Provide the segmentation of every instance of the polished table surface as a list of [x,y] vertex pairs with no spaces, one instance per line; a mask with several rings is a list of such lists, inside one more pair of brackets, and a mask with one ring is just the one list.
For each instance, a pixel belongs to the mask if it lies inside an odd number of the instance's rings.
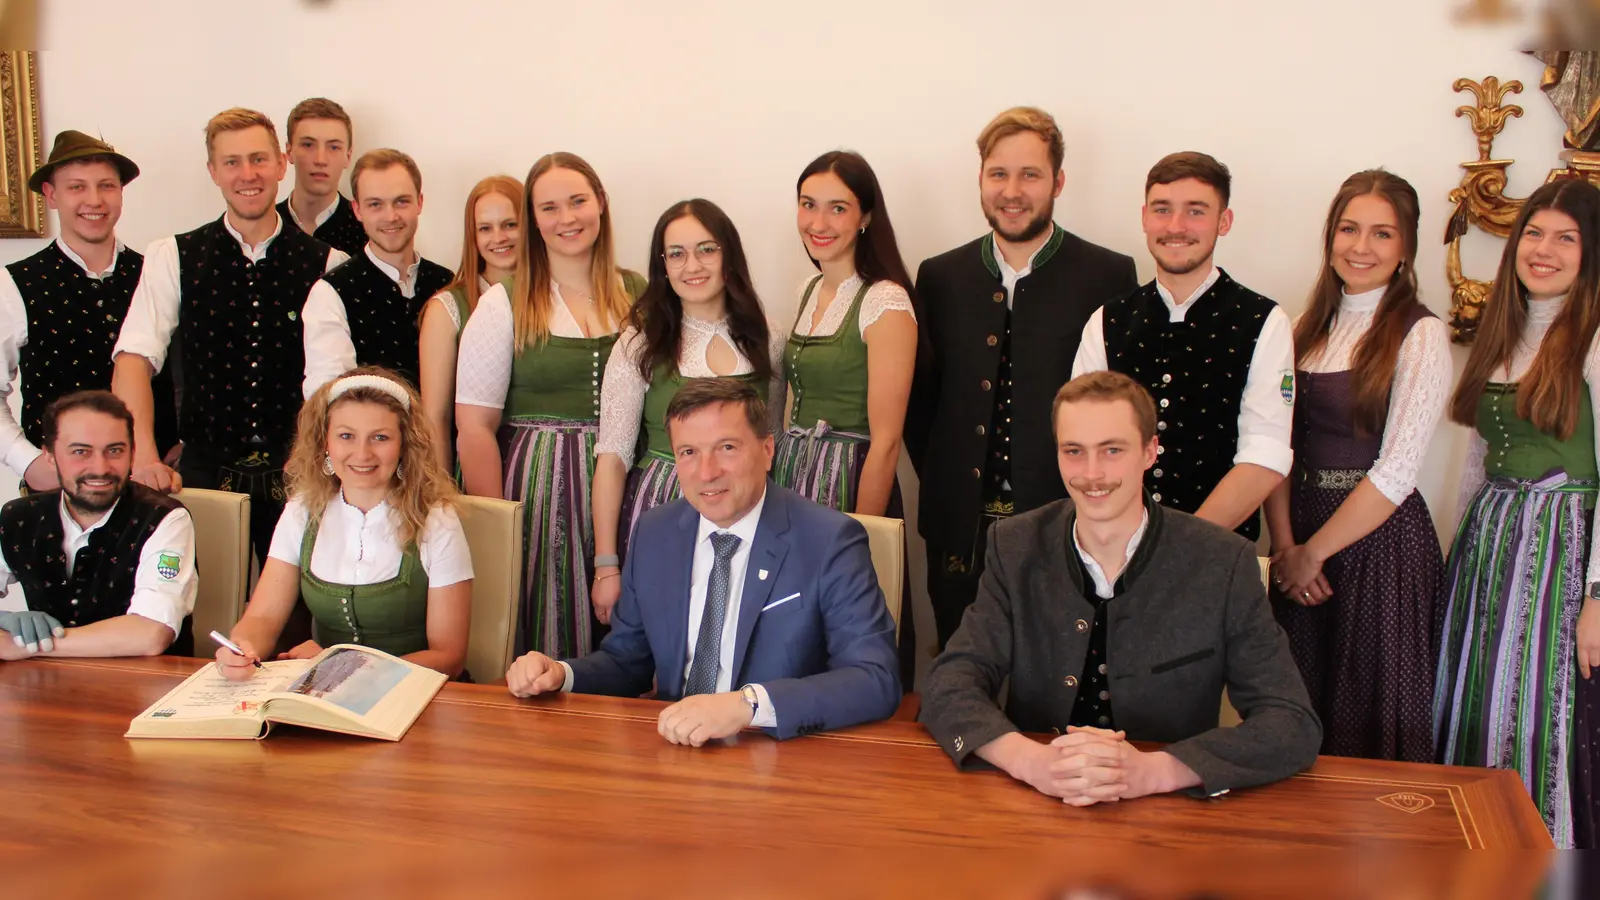
[[1174,848],[1243,845],[1286,847],[1548,848],[1550,841],[1518,778],[1506,771],[1323,758],[1309,771],[1286,782],[1206,800],[1169,795],[1080,809],[1065,806],[995,771],[959,773],[918,724],[889,722],[778,743],[755,731],[699,750],[667,744],[655,732],[656,701],[566,695],[519,701],[500,687],[448,684],[398,744],[280,726],[262,741],[127,740],[127,723],[203,661],[160,658],[147,660],[37,660],[0,664],[0,850],[161,847],[177,841],[216,849],[355,841],[402,850],[453,841],[518,847],[536,833],[545,847],[629,839],[660,847],[811,848],[1018,848],[1062,846],[1067,841],[1115,842]]

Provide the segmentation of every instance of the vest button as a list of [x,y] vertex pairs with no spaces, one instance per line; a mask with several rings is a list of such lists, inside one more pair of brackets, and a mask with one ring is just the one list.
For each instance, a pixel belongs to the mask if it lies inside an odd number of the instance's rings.
[[977,468],[973,468],[971,471],[972,476],[976,479],[982,479],[982,474],[981,470]]
[[1159,493],[1152,493],[1152,500],[1155,502],[1160,503],[1162,499],[1162,495]]
[[986,379],[980,382],[981,390],[986,392],[991,390],[992,386],[991,382]]
[[1076,676],[1068,675],[1064,680],[1064,685],[1069,688],[1077,686],[1078,680]]
[[1160,407],[1164,409],[1169,407],[1170,403],[1170,400],[1166,398],[1162,398],[1159,402]]
[[1004,302],[1006,296],[1004,291],[996,291],[993,295],[992,300],[997,303]]
[[983,436],[986,431],[985,426],[981,425],[977,425],[975,430],[978,436]]
[[1087,633],[1090,627],[1087,621],[1080,619],[1075,621],[1074,626],[1075,631],[1080,634]]
[[1152,471],[1152,475],[1156,478],[1160,478],[1163,477],[1163,469],[1157,468]]
[[991,334],[986,337],[986,342],[988,346],[993,347],[998,345],[998,339],[996,335]]
[[1158,431],[1165,431],[1167,428],[1167,424],[1163,421],[1158,421],[1157,428]]

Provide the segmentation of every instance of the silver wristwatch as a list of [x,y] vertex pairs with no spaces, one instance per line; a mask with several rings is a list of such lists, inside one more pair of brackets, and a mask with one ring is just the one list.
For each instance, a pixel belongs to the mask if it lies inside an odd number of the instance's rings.
[[751,708],[751,721],[753,722],[759,709],[760,703],[760,697],[754,686],[750,684],[745,684],[740,690],[742,696],[745,701]]

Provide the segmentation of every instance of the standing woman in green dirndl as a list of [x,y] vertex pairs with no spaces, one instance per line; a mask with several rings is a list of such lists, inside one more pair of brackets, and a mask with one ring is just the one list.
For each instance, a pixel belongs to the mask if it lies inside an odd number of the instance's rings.
[[664,424],[666,407],[686,379],[731,376],[751,383],[768,404],[775,425],[781,420],[784,394],[780,361],[784,346],[783,331],[767,319],[752,283],[738,232],[724,212],[709,200],[693,199],[675,204],[658,219],[651,242],[648,287],[634,308],[606,368],[594,484],[595,580],[592,594],[597,615],[606,623],[620,592],[620,565],[635,524],[642,513],[682,496]]
[[520,244],[519,210],[523,185],[507,175],[495,175],[483,179],[470,191],[465,206],[465,222],[461,261],[452,282],[425,304],[419,324],[419,388],[424,410],[436,433],[435,450],[447,471],[455,466],[456,431],[454,421],[456,367],[460,334],[483,293],[513,276]]
[[284,475],[289,498],[276,526],[255,592],[230,637],[246,656],[221,647],[215,655],[226,677],[243,680],[254,675],[252,663],[274,647],[296,602],[302,597],[315,622],[315,640],[303,642],[278,658],[311,658],[332,644],[353,643],[371,647],[454,677],[461,676],[468,645],[473,572],[470,552],[453,504],[458,492],[432,448],[433,431],[422,412],[419,395],[400,375],[379,367],[360,367],[320,387],[303,405],[297,419],[296,438]]
[[876,176],[860,154],[835,150],[812,161],[797,182],[797,225],[807,253],[820,273],[807,280],[782,364],[793,403],[788,428],[779,433],[774,468],[776,482],[822,504],[847,513],[902,517],[896,474],[916,354],[917,328],[910,277],[905,268]]
[[616,266],[609,199],[592,167],[575,155],[555,152],[538,160],[528,174],[521,196],[522,248],[510,286],[496,284],[483,295],[462,333],[457,373],[456,413],[464,487],[469,494],[518,500],[524,504],[523,589],[517,616],[514,658],[535,650],[557,659],[586,655],[596,644],[589,590],[594,554],[590,504],[602,380],[617,332],[644,280]]
[[1451,419],[1475,429],[1463,480],[1464,511],[1449,557],[1434,705],[1434,735],[1440,763],[1515,769],[1520,774],[1557,847],[1594,847],[1600,750],[1600,575],[1593,519],[1600,468],[1597,462],[1594,402],[1600,383],[1600,190],[1578,179],[1548,183],[1530,195],[1511,231],[1470,355],[1450,405]]

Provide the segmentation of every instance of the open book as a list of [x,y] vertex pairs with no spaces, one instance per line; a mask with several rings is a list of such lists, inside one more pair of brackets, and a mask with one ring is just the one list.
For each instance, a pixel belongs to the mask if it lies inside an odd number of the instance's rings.
[[249,681],[228,681],[214,664],[205,665],[133,720],[126,738],[193,738],[258,739],[265,737],[274,722],[395,741],[400,739],[447,680],[445,675],[368,647],[340,643],[325,649],[313,659],[264,662]]

